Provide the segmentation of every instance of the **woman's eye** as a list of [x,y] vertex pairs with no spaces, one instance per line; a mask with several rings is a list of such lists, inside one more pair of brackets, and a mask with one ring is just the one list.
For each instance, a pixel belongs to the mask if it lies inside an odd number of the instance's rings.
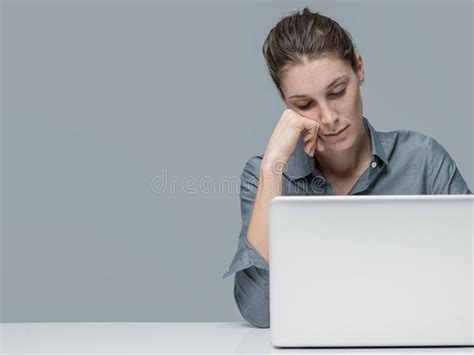
[[[346,88],[345,88],[339,92],[333,93],[330,94],[330,96],[340,97],[344,95],[346,91]],[[303,106],[299,106],[298,109],[302,110],[306,110],[310,108],[312,104],[312,102],[309,103]]]
[[307,104],[303,106],[301,106],[297,107],[301,110],[305,110],[309,109],[310,105],[311,107],[311,102]]
[[343,95],[344,94],[346,89],[344,89],[341,91],[336,93],[332,93],[331,96],[335,96],[339,97]]
[[[333,93],[330,94],[330,96],[340,97],[344,95],[346,90],[346,88],[345,88],[339,92]],[[312,104],[312,102],[309,103],[303,106],[299,106],[298,109],[302,110],[306,110],[310,108]]]

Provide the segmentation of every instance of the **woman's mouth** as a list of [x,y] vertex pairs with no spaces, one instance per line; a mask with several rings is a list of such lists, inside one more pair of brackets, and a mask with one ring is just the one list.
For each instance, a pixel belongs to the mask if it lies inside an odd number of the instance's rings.
[[347,132],[347,128],[350,126],[347,126],[345,127],[337,132],[338,133],[332,134],[324,134],[323,137],[329,139],[338,139],[344,137],[346,132]]

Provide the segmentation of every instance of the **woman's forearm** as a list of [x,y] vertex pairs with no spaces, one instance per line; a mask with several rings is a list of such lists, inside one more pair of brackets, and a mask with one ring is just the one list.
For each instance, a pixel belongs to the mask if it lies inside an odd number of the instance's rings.
[[249,242],[259,253],[266,262],[269,263],[269,253],[268,218],[269,203],[273,197],[281,195],[282,189],[282,173],[272,164],[267,164],[262,161],[258,185],[252,212],[247,232],[247,238]]

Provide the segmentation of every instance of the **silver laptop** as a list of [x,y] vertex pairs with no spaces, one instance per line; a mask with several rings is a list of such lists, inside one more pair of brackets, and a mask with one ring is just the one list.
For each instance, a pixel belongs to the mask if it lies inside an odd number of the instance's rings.
[[474,235],[473,231],[474,209],[474,195],[429,195],[359,196],[279,196],[272,199],[269,209],[270,324],[272,344],[277,347],[463,346],[474,346]]

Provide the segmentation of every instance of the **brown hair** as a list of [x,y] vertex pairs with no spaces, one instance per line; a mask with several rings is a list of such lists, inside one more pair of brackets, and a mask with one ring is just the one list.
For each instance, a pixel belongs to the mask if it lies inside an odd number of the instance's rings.
[[309,8],[305,7],[302,12],[296,11],[281,19],[270,31],[263,45],[262,51],[266,61],[269,72],[283,99],[284,97],[281,87],[281,79],[283,74],[291,65],[303,64],[305,58],[311,60],[331,54],[335,54],[350,64],[355,73],[357,71],[356,52],[356,47],[352,40],[350,33],[343,28],[335,21],[330,18],[320,14],[311,12]]

